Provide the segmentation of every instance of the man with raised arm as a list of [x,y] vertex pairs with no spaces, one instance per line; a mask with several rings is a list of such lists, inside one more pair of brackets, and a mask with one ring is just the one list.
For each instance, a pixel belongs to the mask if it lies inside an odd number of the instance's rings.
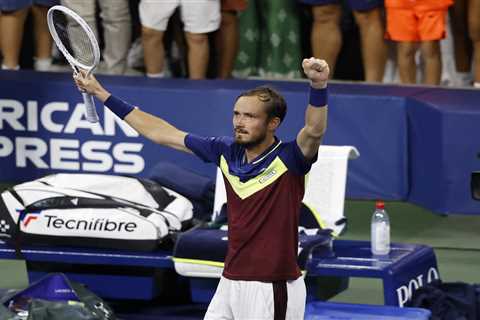
[[215,163],[222,170],[227,194],[228,222],[228,249],[222,277],[205,316],[207,320],[220,319],[250,320],[255,319],[303,319],[306,299],[306,290],[304,281],[297,263],[298,225],[300,210],[305,188],[305,177],[316,158],[327,124],[327,81],[330,69],[324,60],[312,58],[303,60],[302,65],[305,75],[310,81],[310,95],[305,117],[305,125],[293,141],[283,142],[276,137],[275,133],[285,116],[287,107],[284,98],[271,88],[263,86],[241,93],[233,106],[233,121],[234,137],[205,137],[182,131],[162,119],[142,111],[110,94],[93,76],[85,78],[81,75],[74,77],[78,88],[96,96],[114,113],[147,138],[159,144],[195,154],[203,160]]

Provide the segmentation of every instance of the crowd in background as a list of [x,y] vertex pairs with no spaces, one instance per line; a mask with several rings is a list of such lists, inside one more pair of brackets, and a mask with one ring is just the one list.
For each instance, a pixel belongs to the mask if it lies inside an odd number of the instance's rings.
[[[313,56],[325,59],[331,67],[333,78],[348,80],[363,80],[371,82],[422,83],[432,85],[470,86],[480,87],[480,0],[240,0],[169,0],[0,0],[0,55],[3,69],[17,70],[30,67],[40,71],[65,70],[61,56],[52,44],[46,21],[46,14],[49,7],[56,4],[62,4],[74,10],[87,21],[97,35],[102,47],[102,62],[96,73],[142,75],[150,77],[188,77],[192,79],[261,77],[285,79],[301,78],[299,61],[304,57]],[[31,48],[30,57],[23,52]]]

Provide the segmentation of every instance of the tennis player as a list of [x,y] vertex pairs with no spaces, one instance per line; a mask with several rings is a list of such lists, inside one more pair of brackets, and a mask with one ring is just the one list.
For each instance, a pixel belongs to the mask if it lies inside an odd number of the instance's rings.
[[179,130],[164,120],[142,111],[112,95],[92,76],[86,78],[83,74],[74,78],[78,88],[95,96],[117,115],[143,135],[156,143],[194,154],[208,162],[213,162],[222,169],[227,195],[228,221],[228,250],[222,277],[205,316],[207,320],[220,319],[251,320],[272,319],[303,319],[306,299],[306,287],[297,263],[298,231],[299,213],[305,186],[305,178],[317,156],[317,152],[327,126],[327,81],[330,69],[324,60],[311,58],[303,60],[302,65],[305,74],[310,81],[310,96],[305,118],[305,125],[293,141],[283,142],[276,137],[275,133],[285,116],[287,108],[284,98],[270,87],[259,87],[242,93],[237,99],[233,108],[233,121],[234,137],[205,137]]

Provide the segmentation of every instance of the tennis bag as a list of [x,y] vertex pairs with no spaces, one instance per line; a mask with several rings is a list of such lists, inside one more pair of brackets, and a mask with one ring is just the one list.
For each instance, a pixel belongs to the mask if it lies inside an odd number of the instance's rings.
[[83,286],[82,284],[71,281],[62,273],[51,273],[31,284],[27,288],[17,291],[11,291],[0,297],[0,320],[18,320],[22,319],[29,320],[113,320],[117,319],[112,308],[106,302]]
[[149,251],[154,250],[171,235],[189,226],[192,221],[192,204],[186,197],[149,180],[121,176],[90,174],[54,174],[43,178],[17,185],[3,192],[0,198],[0,240],[14,242],[18,248],[19,244],[56,246],[57,245],[110,248]]

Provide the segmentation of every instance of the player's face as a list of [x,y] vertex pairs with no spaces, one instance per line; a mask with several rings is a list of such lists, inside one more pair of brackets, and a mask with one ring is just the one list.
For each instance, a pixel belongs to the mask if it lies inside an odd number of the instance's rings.
[[258,145],[266,139],[268,132],[268,117],[262,102],[256,96],[245,96],[239,98],[234,106],[233,117],[234,136],[236,142],[243,145],[248,148]]

